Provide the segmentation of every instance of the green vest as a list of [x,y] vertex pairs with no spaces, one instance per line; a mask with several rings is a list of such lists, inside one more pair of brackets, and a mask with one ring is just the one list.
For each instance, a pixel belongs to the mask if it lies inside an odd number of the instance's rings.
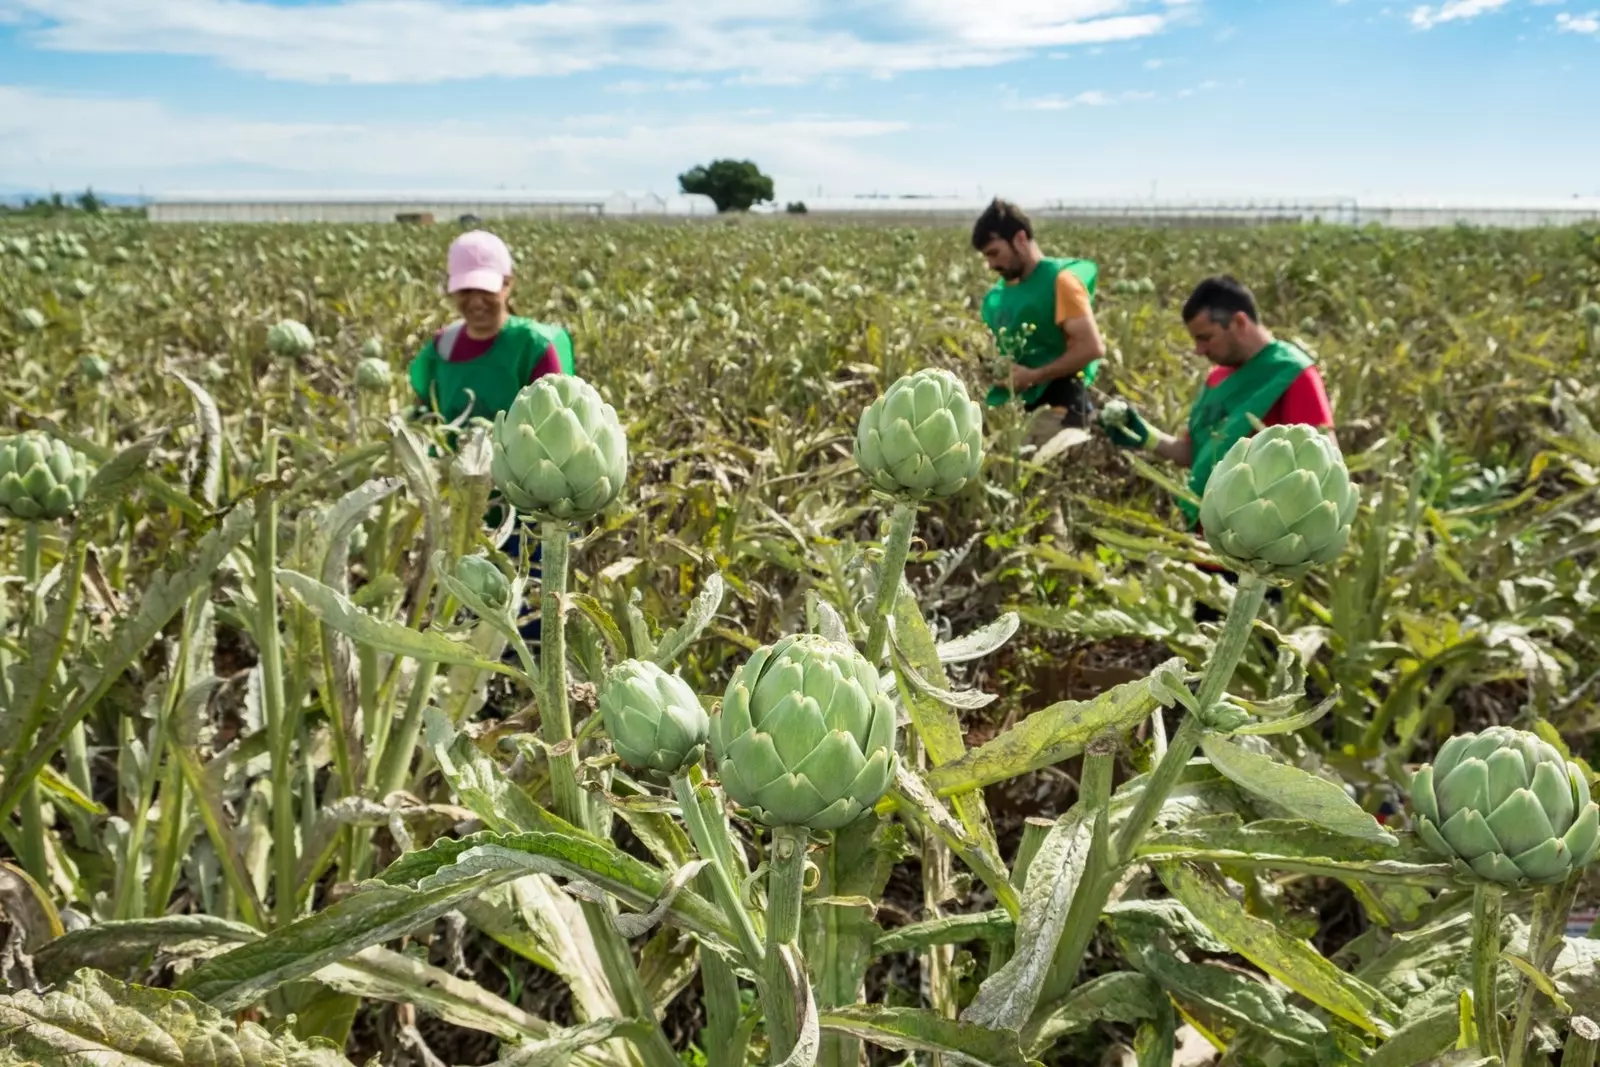
[[[981,307],[981,316],[1002,349],[1014,362],[1030,368],[1040,368],[1061,357],[1066,350],[1066,335],[1056,321],[1056,279],[1061,270],[1068,270],[1082,281],[1093,305],[1098,272],[1097,264],[1087,259],[1044,258],[1028,277],[1014,284],[1000,278],[986,294]],[[990,406],[998,406],[1010,399],[1010,390],[1001,385],[990,388],[985,402]],[[1051,383],[1045,382],[1025,390],[1021,397],[1025,404],[1031,404],[1043,394]],[[1092,384],[1097,375],[1100,361],[1096,359],[1080,373],[1085,384]],[[1026,339],[1019,335],[1023,324],[1031,325],[1034,331]]]
[[[1204,386],[1191,410],[1188,421],[1192,463],[1188,487],[1197,498],[1202,496],[1215,465],[1237,441],[1257,431],[1253,420],[1262,420],[1290,386],[1313,362],[1310,356],[1295,345],[1275,340],[1215,386]],[[1193,528],[1198,521],[1199,506],[1181,499],[1178,504]]]
[[438,349],[442,345],[447,353],[460,335],[460,322],[447,327],[437,343],[430,338],[409,368],[413,388],[424,404],[433,404],[436,390],[438,412],[452,422],[470,409],[470,414],[491,420],[510,406],[520,389],[527,385],[540,359],[552,344],[556,347],[563,373],[574,374],[572,341],[567,329],[518,316],[510,316],[488,352],[467,362],[449,362]]

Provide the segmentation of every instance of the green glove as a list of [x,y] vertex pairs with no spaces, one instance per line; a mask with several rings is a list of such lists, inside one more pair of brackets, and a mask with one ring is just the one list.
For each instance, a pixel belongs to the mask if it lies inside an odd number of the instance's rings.
[[1151,429],[1134,408],[1119,399],[1112,399],[1101,409],[1098,421],[1102,429],[1117,447],[1145,450],[1154,447]]

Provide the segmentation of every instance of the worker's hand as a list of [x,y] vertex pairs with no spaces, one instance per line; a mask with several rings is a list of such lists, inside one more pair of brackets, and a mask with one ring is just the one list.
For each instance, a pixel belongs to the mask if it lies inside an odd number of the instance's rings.
[[1143,450],[1155,446],[1151,429],[1134,408],[1121,399],[1113,399],[1100,409],[1098,423],[1111,441],[1119,447]]

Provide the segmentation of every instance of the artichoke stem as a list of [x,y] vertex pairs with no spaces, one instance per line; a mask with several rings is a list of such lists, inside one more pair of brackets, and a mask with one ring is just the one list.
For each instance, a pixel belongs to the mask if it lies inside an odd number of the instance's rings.
[[714,895],[736,934],[738,946],[745,956],[747,967],[760,975],[765,953],[749,913],[742,903],[726,858],[726,843],[719,844],[703,809],[697,789],[685,773],[672,776],[672,788],[678,800],[689,835],[702,857],[711,862],[700,878],[710,882]]
[[899,500],[892,509],[889,535],[874,597],[871,622],[864,654],[868,662],[875,668],[880,667],[887,636],[889,619],[896,601],[909,552],[911,538],[915,528],[917,510],[915,504]]
[[1496,1002],[1496,976],[1500,950],[1500,925],[1502,909],[1502,894],[1498,887],[1485,883],[1475,886],[1473,901],[1472,972],[1474,1012],[1480,1050],[1485,1057],[1502,1058],[1498,1008]]
[[1196,702],[1197,711],[1185,715],[1165,754],[1153,773],[1128,821],[1124,824],[1116,843],[1115,856],[1120,865],[1131,858],[1197,747],[1204,731],[1204,719],[1219,702],[1243,654],[1268,587],[1265,579],[1247,571],[1240,575],[1239,584],[1225,620],[1222,635],[1206,668]]
[[[1582,870],[1571,873],[1563,884],[1542,888],[1536,895],[1528,934],[1528,960],[1539,970],[1547,973],[1560,949],[1569,913],[1582,877]],[[1529,1045],[1529,1031],[1533,1022],[1534,1004],[1539,992],[1538,987],[1524,976],[1515,1019],[1515,1026],[1505,1062],[1507,1067],[1523,1067]]]
[[[21,798],[21,818],[23,834],[21,844],[23,867],[41,886],[49,884],[46,859],[46,846],[42,817],[42,801],[36,775],[29,779]],[[24,522],[24,545],[22,565],[26,602],[29,606],[26,615],[29,630],[38,623],[42,614],[42,606],[38,598],[40,562],[40,523],[36,521]]]
[[541,525],[542,560],[541,579],[540,684],[539,716],[542,738],[551,749],[549,757],[556,815],[585,831],[591,829],[588,814],[577,780],[577,745],[573,743],[565,661],[566,655],[565,630],[561,602],[567,593],[569,549],[569,533],[564,523],[546,520]]
[[[279,925],[288,925],[295,918],[297,890],[296,823],[293,801],[293,768],[288,756],[294,731],[286,716],[279,634],[279,618],[275,572],[277,564],[278,511],[273,489],[265,492],[257,519],[255,573],[257,642],[262,683],[262,692],[271,758],[271,787],[273,822],[273,850],[275,861],[274,894],[275,918]],[[276,479],[278,438],[270,430],[264,435],[263,476],[269,481]]]
[[[1094,813],[1093,834],[1081,885],[1114,884],[1118,868],[1110,854],[1109,810],[1118,746],[1116,736],[1103,735],[1093,740],[1086,749],[1076,804]],[[1066,920],[1039,1002],[1048,1005],[1070,992],[1099,924],[1104,902],[1085,895],[1080,889],[1069,906]]]
[[763,971],[766,987],[765,1012],[772,1062],[780,1062],[790,1054],[797,1039],[798,1006],[796,994],[785,968],[782,950],[786,945],[798,953],[804,870],[808,831],[806,827],[780,826],[773,829],[767,889],[766,952]]
[[1594,1067],[1597,1048],[1600,1043],[1600,1025],[1586,1016],[1576,1015],[1569,1020],[1569,1032],[1565,1043],[1561,1060],[1563,1067]]

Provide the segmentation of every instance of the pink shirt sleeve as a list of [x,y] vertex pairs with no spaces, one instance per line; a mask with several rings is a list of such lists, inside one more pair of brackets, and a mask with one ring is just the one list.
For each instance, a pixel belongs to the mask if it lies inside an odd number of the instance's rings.
[[1279,424],[1305,424],[1320,428],[1332,427],[1334,423],[1333,411],[1318,369],[1314,366],[1308,368],[1291,383],[1275,407],[1273,422]]
[[561,374],[562,368],[557,350],[552,343],[546,349],[544,353],[533,369],[529,379],[530,382],[548,374]]

